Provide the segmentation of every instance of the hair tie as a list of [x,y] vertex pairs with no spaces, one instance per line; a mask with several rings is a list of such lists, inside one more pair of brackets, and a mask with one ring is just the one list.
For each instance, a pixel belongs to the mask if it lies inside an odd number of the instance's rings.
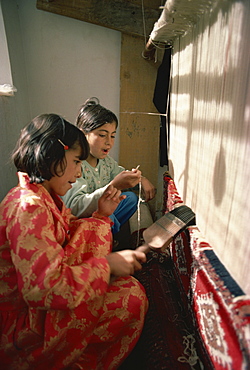
[[64,144],[59,138],[58,141],[58,142],[63,146],[64,150],[68,150],[69,148],[69,146]]

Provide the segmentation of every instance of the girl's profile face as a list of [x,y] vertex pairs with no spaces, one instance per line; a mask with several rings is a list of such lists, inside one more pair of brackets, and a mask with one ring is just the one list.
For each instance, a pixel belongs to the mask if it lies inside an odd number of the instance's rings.
[[114,121],[111,123],[106,123],[90,132],[85,134],[89,144],[90,150],[90,160],[97,159],[102,159],[106,157],[109,153],[114,144],[116,131],[116,124]]
[[65,151],[66,167],[64,173],[58,175],[61,176],[54,176],[49,180],[45,180],[42,184],[48,191],[51,194],[55,193],[60,196],[65,195],[68,190],[72,187],[72,183],[76,182],[76,179],[81,176],[81,165],[82,161],[80,159],[81,153],[81,149],[79,145],[74,149],[69,149]]

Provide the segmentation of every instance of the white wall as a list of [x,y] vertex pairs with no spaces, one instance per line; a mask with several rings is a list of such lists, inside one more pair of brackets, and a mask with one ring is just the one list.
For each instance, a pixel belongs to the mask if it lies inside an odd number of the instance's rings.
[[[0,168],[5,175],[0,177],[0,200],[2,200],[7,191],[16,184],[15,170],[8,162],[9,157],[21,129],[25,125],[35,116],[42,113],[58,113],[71,122],[75,121],[77,110],[84,101],[90,97],[95,96],[100,99],[100,103],[114,112],[119,117],[120,85],[120,61],[121,33],[113,30],[36,9],[36,0],[1,0],[9,51],[12,73],[13,83],[17,90],[15,97],[0,97],[0,125],[1,129],[0,142],[1,147]],[[112,154],[114,158],[118,159],[119,138],[117,137],[115,146]]]
[[[14,147],[21,128],[27,123],[30,118],[30,114],[28,106],[27,82],[26,77],[24,61],[23,46],[20,30],[19,16],[16,1],[6,0],[2,0],[1,2],[6,34],[9,50],[9,54],[12,72],[12,78],[13,82],[20,91],[13,97],[0,96],[0,168],[1,172],[0,181],[0,201],[2,199],[8,190],[16,184],[17,180],[14,168],[9,161],[10,159],[10,154]],[[0,54],[0,61],[3,62],[3,61]]]
[[173,68],[173,78],[171,102],[170,157],[173,163],[175,182],[187,205],[193,208],[197,216],[197,223],[203,234],[227,268],[246,293],[250,294],[249,266],[250,260],[250,248],[249,244],[250,234],[249,224],[250,210],[250,169],[249,165],[250,151],[250,54],[249,42],[250,26],[250,4],[248,0],[226,2],[219,0],[216,6],[201,17],[199,23],[185,36],[176,41],[174,45]]

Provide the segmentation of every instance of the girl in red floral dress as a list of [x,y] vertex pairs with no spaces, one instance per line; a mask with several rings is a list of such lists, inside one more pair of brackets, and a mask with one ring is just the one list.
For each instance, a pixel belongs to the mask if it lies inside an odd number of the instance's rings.
[[37,369],[85,369],[117,369],[134,347],[141,333],[148,304],[144,289],[132,275],[146,259],[145,254],[139,251],[127,250],[111,253],[112,240],[110,216],[124,197],[119,190],[110,185],[99,200],[98,208],[89,219],[76,219],[66,207],[60,197],[64,195],[81,174],[81,162],[88,157],[89,149],[85,136],[78,128],[54,113],[35,117],[22,131],[12,158],[18,171],[19,184],[9,192],[0,205],[0,355],[1,369]]

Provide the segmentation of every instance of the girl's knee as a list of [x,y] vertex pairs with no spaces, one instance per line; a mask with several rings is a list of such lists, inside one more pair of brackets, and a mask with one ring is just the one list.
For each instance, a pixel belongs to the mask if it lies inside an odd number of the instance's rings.
[[127,201],[132,203],[136,203],[137,205],[138,200],[138,196],[133,192],[131,191],[126,192],[122,193],[126,195],[126,197]]
[[138,316],[138,317],[142,318],[146,315],[148,308],[148,301],[144,287],[143,287],[139,281],[133,278],[134,280],[134,289],[130,290],[133,291],[134,308],[134,312],[136,315],[136,311]]
[[145,290],[141,283],[135,278],[132,276],[128,276],[130,277],[124,278],[121,279],[127,280],[128,285],[125,289],[124,294],[127,295],[126,301],[128,302],[128,308],[134,318],[135,319],[140,321],[143,322],[148,309],[148,301]]

